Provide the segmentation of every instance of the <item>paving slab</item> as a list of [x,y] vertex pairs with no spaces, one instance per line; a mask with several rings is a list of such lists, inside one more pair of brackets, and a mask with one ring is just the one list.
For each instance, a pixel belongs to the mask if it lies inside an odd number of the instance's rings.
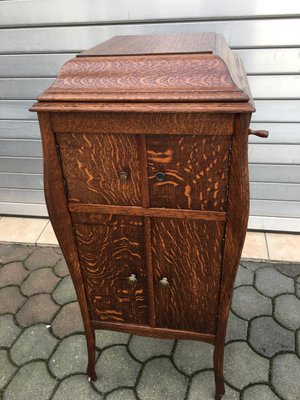
[[260,356],[253,351],[246,342],[234,342],[226,345],[225,350],[224,373],[226,381],[231,385],[237,389],[242,389],[252,383],[257,383],[268,382],[270,362],[267,359]]
[[232,304],[232,310],[240,317],[246,320],[250,320],[256,316],[265,315],[271,315],[272,311],[272,300],[264,296],[259,293],[251,286],[242,286],[234,289]]
[[[204,371],[195,375],[192,380],[191,386],[189,391],[188,400],[214,400],[215,390],[215,386],[214,375],[213,371]],[[240,400],[240,396],[239,392],[234,390],[226,384],[225,387],[225,393],[222,398],[222,400]]]
[[275,310],[274,314],[277,320],[285,327],[289,329],[295,330],[300,328],[300,299],[293,295],[285,294],[276,298],[275,303]]
[[244,392],[243,396],[243,400],[280,400],[280,398],[266,385],[254,385],[254,386],[247,388]]
[[53,272],[52,268],[42,268],[32,271],[30,274],[22,284],[21,286],[21,290],[24,295],[29,296],[40,293],[51,293],[52,291],[60,280]]
[[84,328],[83,325],[82,318],[78,302],[70,303],[62,307],[54,319],[51,325],[51,328],[53,332],[57,337],[62,338],[66,336],[74,333],[83,332]]
[[256,351],[262,355],[268,357],[273,357],[277,353],[285,351],[287,352],[295,350],[295,338],[294,333],[290,330],[284,328],[277,323],[273,318],[269,317],[260,317],[251,321],[250,326],[249,342]]
[[226,342],[232,341],[235,340],[246,340],[247,336],[248,322],[244,320],[239,318],[234,314],[230,311],[229,317],[227,331],[226,338]]
[[4,244],[0,245],[0,264],[5,264],[14,261],[22,261],[26,259],[32,252],[33,251],[30,247],[26,246],[9,244]]
[[162,355],[170,355],[174,344],[174,340],[161,339],[139,336],[133,336],[130,341],[129,345],[129,349],[135,358],[142,362],[143,362],[152,357]]
[[[55,272],[58,276],[62,278],[69,275],[70,273],[65,260],[63,257],[57,264],[54,268]],[[56,249],[55,251],[57,252]],[[58,254],[60,254],[59,252]]]
[[251,270],[246,268],[241,265],[240,265],[238,269],[235,281],[235,287],[237,287],[243,285],[253,285],[254,277],[254,272]]
[[[96,392],[93,388],[91,383],[87,379],[87,375],[75,375],[64,379],[59,385],[52,399],[53,400],[102,400],[103,396]],[[119,400],[125,400],[120,397]]]
[[52,353],[58,341],[58,340],[51,335],[45,324],[37,325],[25,329],[13,346],[10,351],[11,357],[14,363],[18,365],[22,365],[32,360],[37,359],[43,359],[47,360]]
[[296,295],[299,299],[300,297],[300,277],[298,277],[296,281]]
[[[1,368],[0,379],[0,389],[3,389],[7,384],[17,369],[9,360],[7,351],[3,349],[4,350],[0,350],[0,364]],[[1,392],[0,395],[1,397]]]
[[300,392],[300,359],[294,354],[281,354],[276,356],[273,360],[272,371],[272,376],[271,380],[275,390],[283,399],[288,400],[298,400]]
[[130,336],[130,335],[125,333],[114,331],[105,330],[100,329],[95,331],[96,346],[102,349],[112,345],[119,344],[127,344],[129,340]]
[[8,286],[10,287],[5,287],[1,289],[0,290],[0,314],[5,314],[9,313],[13,314],[25,303],[27,299],[20,292],[19,288],[16,286]]
[[17,312],[16,317],[17,322],[23,327],[39,323],[50,323],[53,317],[59,308],[52,300],[49,294],[39,294],[33,296],[29,298],[19,311]]
[[187,378],[175,369],[169,359],[165,358],[158,358],[148,362],[144,367],[139,381],[137,387],[137,393],[140,400],[180,400],[184,399],[187,389]]
[[137,398],[133,390],[131,389],[117,389],[117,390],[109,394],[106,398],[106,400],[137,400]]
[[41,361],[38,361],[27,364],[20,368],[9,384],[4,393],[3,400],[47,400],[51,398],[51,395],[56,385],[56,381],[49,374],[46,367],[45,363]]
[[256,275],[255,286],[260,292],[266,296],[273,297],[285,293],[294,293],[294,280],[291,278],[283,275],[273,267],[268,268],[263,268],[256,271]]
[[86,373],[87,363],[88,359],[87,352],[86,340],[84,335],[72,335],[62,340],[55,351],[48,363],[49,367],[51,371],[58,379],[62,379],[70,375],[77,373]]
[[278,271],[287,276],[294,278],[298,276],[300,276],[300,263],[298,264],[290,264],[284,263],[286,264],[274,264],[274,265]]
[[98,378],[94,383],[95,387],[102,392],[108,392],[121,386],[131,387],[135,386],[138,374],[141,367],[141,364],[135,361],[126,350],[126,346],[120,345],[116,345],[103,350],[96,364],[96,371]]
[[62,256],[56,252],[53,248],[49,247],[36,247],[36,248],[32,253],[27,259],[25,262],[25,265],[27,269],[32,270],[44,267],[51,267],[55,266]]
[[189,375],[197,371],[208,368],[213,368],[213,354],[214,346],[210,344],[204,342],[185,340],[180,340],[177,344],[174,355],[174,360],[175,364],[179,370]]
[[25,279],[29,272],[26,270],[21,262],[13,262],[5,265],[0,269],[0,288],[3,287],[10,285],[20,285],[24,279]]
[[10,347],[11,345],[15,340],[18,336],[20,334],[21,330],[15,323],[12,315],[6,314],[8,315],[4,315],[0,316],[0,347]]
[[56,303],[63,305],[68,303],[77,301],[77,297],[72,280],[70,276],[66,276],[66,277],[62,279],[58,286],[55,289],[52,294],[52,296]]

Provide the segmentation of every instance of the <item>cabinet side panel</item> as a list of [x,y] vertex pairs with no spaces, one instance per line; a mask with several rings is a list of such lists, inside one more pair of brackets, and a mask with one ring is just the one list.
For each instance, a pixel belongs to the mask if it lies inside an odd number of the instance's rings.
[[[176,219],[152,218],[152,242],[154,277],[154,284],[156,311],[156,322],[158,327],[189,330],[199,332],[215,334],[216,318],[218,308],[222,250],[222,243],[225,221],[207,221]],[[167,278],[169,286],[164,288],[160,282],[163,278]]]
[[[80,223],[78,219],[74,226],[76,234],[81,267],[84,278],[92,320],[139,323],[148,324],[148,314],[146,282],[146,273],[144,255],[143,222],[141,217],[131,217],[118,215],[98,215],[96,223],[92,215],[88,214],[82,217],[85,222]],[[136,282],[130,282],[129,277],[134,275]]]

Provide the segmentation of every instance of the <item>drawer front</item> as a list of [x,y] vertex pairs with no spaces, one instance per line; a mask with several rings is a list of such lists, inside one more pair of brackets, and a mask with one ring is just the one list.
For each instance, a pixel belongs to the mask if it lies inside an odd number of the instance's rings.
[[61,133],[56,135],[59,148],[63,172],[66,182],[69,202],[79,203],[125,205],[141,205],[140,184],[140,169],[136,136],[132,135],[73,133]]
[[[76,234],[78,251],[92,319],[97,320],[115,322],[128,322],[142,324],[148,324],[148,311],[146,295],[146,283],[142,218],[111,215],[90,215],[77,216],[74,226]],[[82,223],[78,222],[81,217]]]
[[154,288],[156,319],[156,325],[161,328],[180,329],[214,334],[216,329],[216,316],[218,308],[221,270],[222,248],[222,240],[224,232],[224,222],[158,218],[152,218],[152,244],[154,279]]
[[181,136],[161,135],[163,136],[147,135],[147,149],[149,184],[150,202],[152,207],[180,208],[185,209],[196,209],[208,211],[226,211],[226,202],[231,142],[231,136],[201,136],[197,135]]

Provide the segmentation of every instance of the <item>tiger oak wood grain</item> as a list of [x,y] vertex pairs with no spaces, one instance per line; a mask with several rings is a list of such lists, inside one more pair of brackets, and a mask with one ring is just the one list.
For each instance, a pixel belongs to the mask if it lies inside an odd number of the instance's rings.
[[[136,136],[130,135],[122,135],[102,134],[98,136],[88,133],[78,133],[76,134],[59,134],[56,136],[60,151],[63,172],[66,182],[68,194],[69,202],[94,204],[93,203],[129,205],[140,205],[141,201],[139,167],[139,161]],[[122,171],[128,173],[128,180],[122,181],[119,176]]]
[[[249,186],[247,156],[248,131],[251,115],[255,109],[242,64],[219,35],[211,33],[168,36],[146,36],[114,38],[66,63],[52,86],[41,95],[31,109],[38,112],[42,134],[45,170],[45,194],[50,218],[69,267],[81,308],[88,346],[88,375],[95,381],[95,329],[106,329],[163,338],[201,340],[214,345],[215,400],[220,400],[225,392],[223,372],[224,346],[229,309],[236,272],[245,236],[249,209]],[[166,179],[159,182],[156,172],[163,172]],[[118,174],[123,171],[123,181]]]
[[[230,136],[203,136],[199,137],[194,135],[186,136],[178,136],[174,137],[167,135],[156,136],[148,134],[147,141],[148,169],[149,176],[150,202],[151,207],[159,207],[189,209],[197,209],[205,211],[226,211],[226,202],[231,141]],[[165,173],[165,180],[161,182],[157,181],[156,175],[159,171]]]

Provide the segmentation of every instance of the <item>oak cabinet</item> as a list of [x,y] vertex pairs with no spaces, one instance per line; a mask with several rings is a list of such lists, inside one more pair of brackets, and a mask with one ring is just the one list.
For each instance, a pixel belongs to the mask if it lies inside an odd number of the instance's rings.
[[39,97],[32,110],[38,112],[43,142],[45,196],[50,218],[71,274],[81,309],[87,340],[89,358],[87,373],[95,380],[95,329],[107,329],[166,338],[182,338],[205,341],[215,345],[214,360],[217,400],[224,394],[223,364],[224,342],[234,280],[246,232],[249,204],[247,148],[250,120],[254,107],[241,61],[230,50],[221,36],[212,33],[164,36],[139,36],[117,37],[80,54],[63,66],[54,84]]

